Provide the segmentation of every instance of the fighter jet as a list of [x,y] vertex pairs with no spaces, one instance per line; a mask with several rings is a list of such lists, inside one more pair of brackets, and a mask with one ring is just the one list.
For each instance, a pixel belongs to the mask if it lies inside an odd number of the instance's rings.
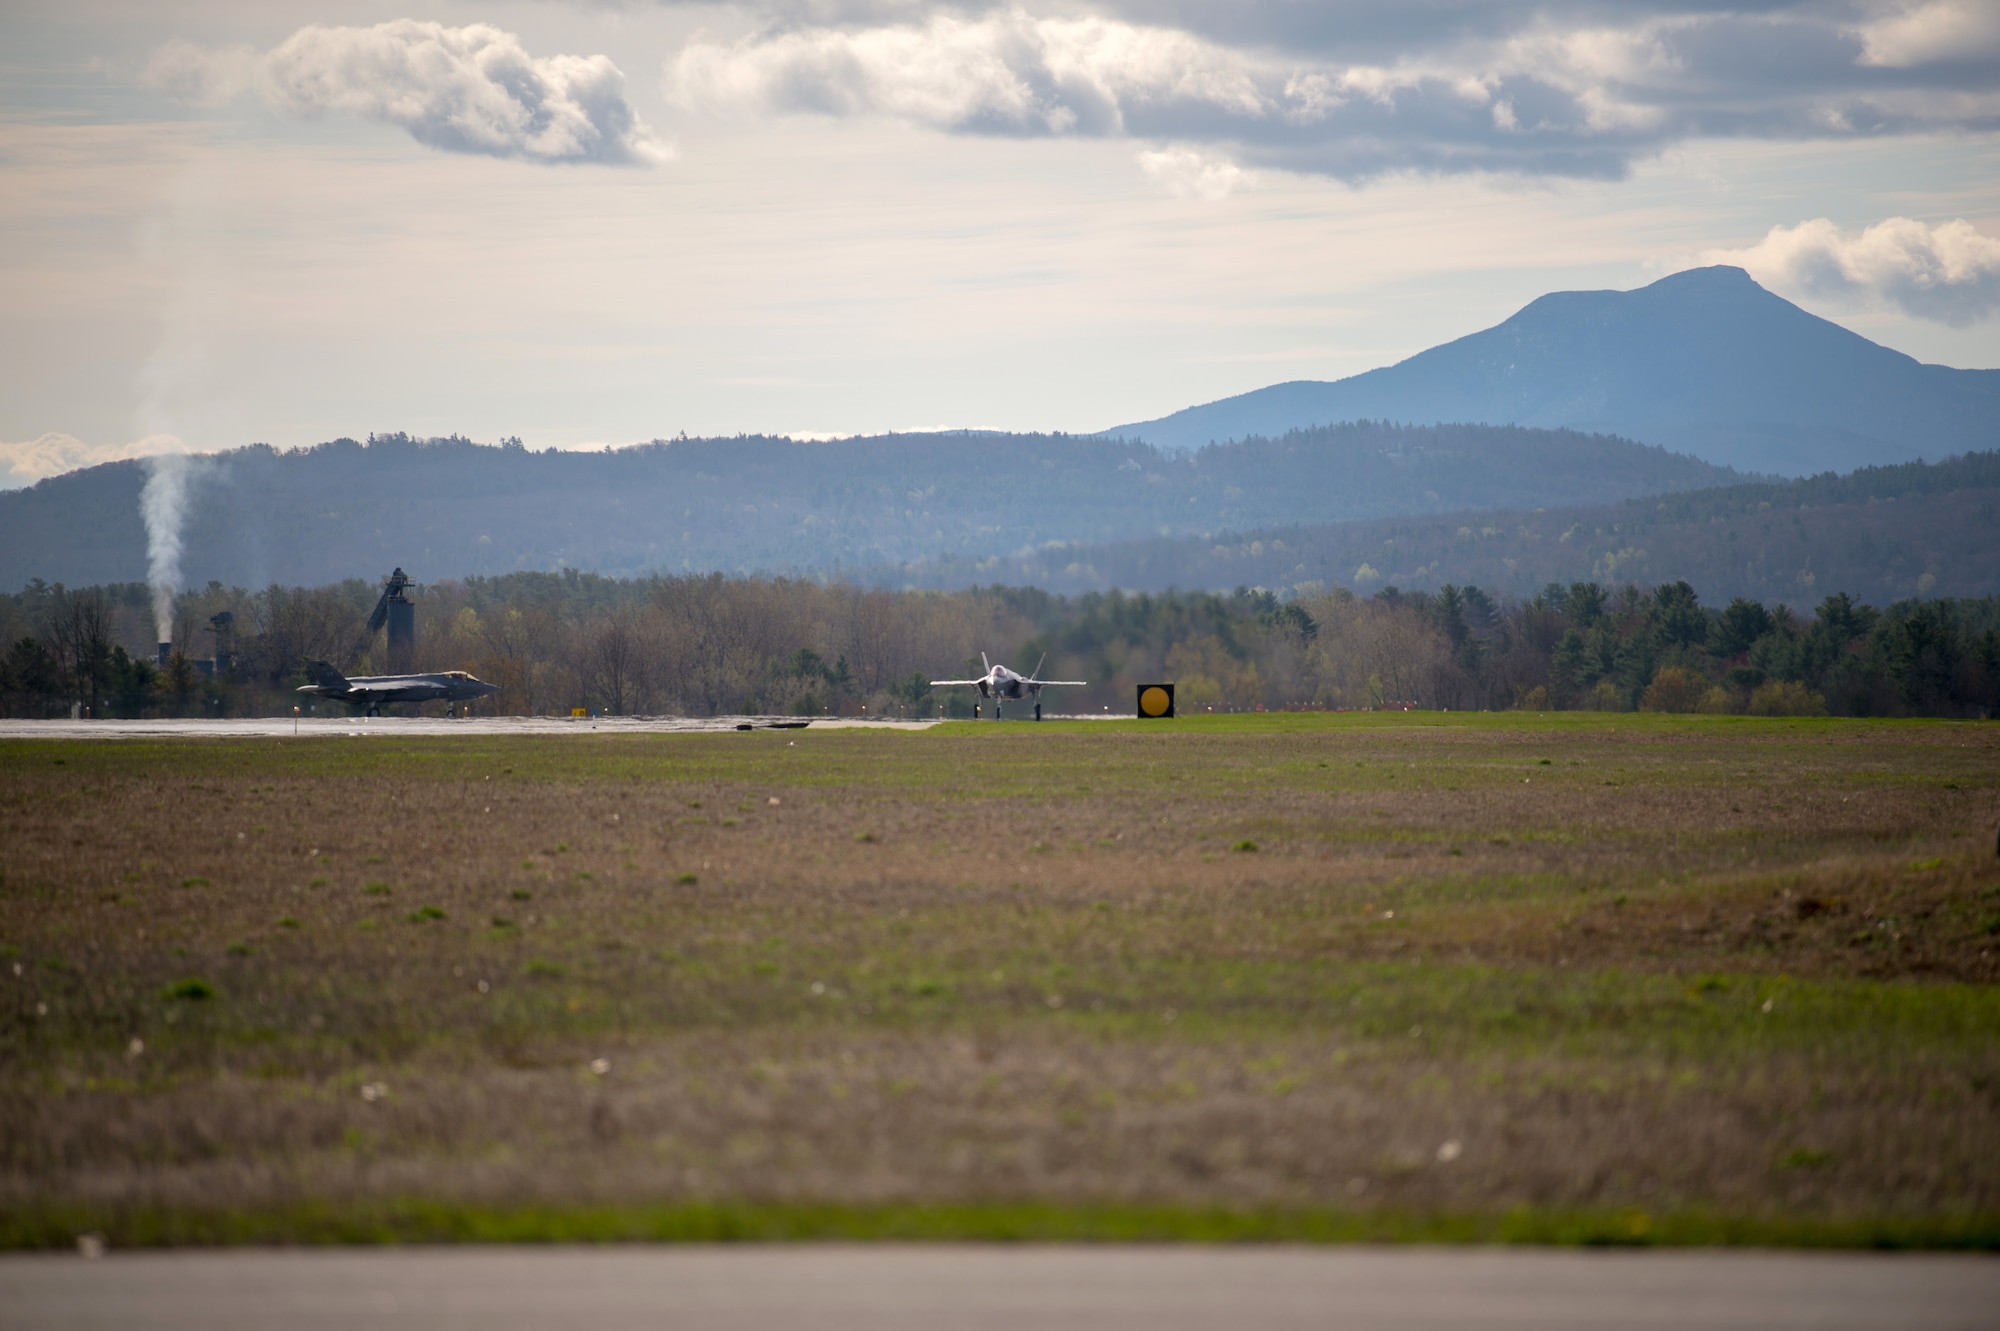
[[499,686],[481,681],[466,671],[448,671],[436,673],[347,678],[325,661],[308,661],[305,668],[315,683],[300,687],[297,691],[366,707],[368,716],[380,716],[379,708],[384,703],[444,700],[448,705],[448,714],[456,714],[460,704],[499,692]]
[[994,719],[1000,720],[1002,702],[1007,699],[1020,699],[1027,695],[1034,698],[1034,717],[1038,722],[1041,718],[1040,690],[1050,686],[1085,686],[1087,681],[1066,681],[1042,680],[1036,677],[1046,660],[1045,652],[1031,676],[1023,676],[1002,665],[993,665],[982,651],[981,660],[988,670],[985,675],[975,679],[931,680],[931,686],[972,686],[978,689],[982,697],[995,700]]

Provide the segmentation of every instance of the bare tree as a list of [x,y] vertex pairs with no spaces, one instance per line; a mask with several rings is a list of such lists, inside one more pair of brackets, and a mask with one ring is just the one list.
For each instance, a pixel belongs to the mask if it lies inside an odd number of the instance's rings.
[[593,628],[585,629],[582,659],[586,692],[600,698],[613,715],[622,715],[628,711],[628,695],[635,681],[640,657],[640,637],[629,607],[617,607]]
[[54,652],[72,697],[93,715],[101,714],[102,700],[109,687],[113,645],[113,607],[102,588],[93,587],[73,592],[58,586],[51,605],[47,639]]
[[276,685],[285,682],[304,660],[327,660],[343,670],[363,652],[368,638],[364,620],[348,599],[335,588],[307,589],[287,588],[274,584],[250,601],[249,612],[253,634],[247,643],[243,670]]
[[1451,679],[1452,660],[1448,638],[1413,606],[1392,604],[1378,599],[1362,600],[1343,590],[1307,603],[1306,609],[1319,628],[1312,650],[1318,662],[1320,700],[1334,705],[1360,707],[1408,703],[1434,706],[1441,686]]
[[479,619],[479,634],[486,648],[480,659],[479,672],[483,678],[502,687],[497,701],[506,712],[535,715],[546,698],[550,674],[542,657],[551,650],[557,633],[554,618],[547,610],[531,606],[525,609],[511,605],[493,609]]

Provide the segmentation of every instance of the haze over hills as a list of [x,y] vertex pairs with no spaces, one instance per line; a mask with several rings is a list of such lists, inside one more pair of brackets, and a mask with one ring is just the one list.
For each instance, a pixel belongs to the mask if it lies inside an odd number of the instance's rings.
[[[1052,435],[898,435],[817,443],[763,437],[673,440],[602,453],[564,453],[392,435],[284,452],[258,446],[191,462],[182,584],[320,584],[346,577],[373,578],[400,564],[422,579],[575,567],[608,574],[848,570],[947,558],[982,561],[1058,543],[1185,535],[1494,506],[1533,507],[1561,498],[1596,503],[1727,483],[1735,474],[1700,461],[1618,439],[1568,432],[1470,426],[1404,428],[1361,423],[1171,454],[1134,442]],[[123,461],[65,475],[0,496],[0,586],[19,587],[34,578],[77,584],[143,579],[148,549],[139,507],[145,464]]]
[[1540,297],[1502,323],[1385,367],[1337,381],[1285,383],[1102,432],[1174,449],[1361,418],[1409,422],[1468,421],[1611,433],[1751,472],[1805,475],[2000,447],[2000,370],[1967,370],[1924,364],[1807,312],[1759,286],[1739,267],[1686,270],[1634,291],[1565,291]]
[[[1283,384],[1100,436],[929,433],[811,442],[759,436],[661,441],[595,454],[388,435],[281,452],[261,445],[189,461],[182,584],[318,584],[405,567],[425,579],[573,568],[620,576],[660,572],[840,574],[948,587],[1001,579],[1062,589],[1465,582],[1519,594],[1555,578],[1695,579],[1766,600],[1810,590],[1825,570],[1865,595],[2000,591],[1989,464],[2000,444],[2000,372],[1929,367],[1798,309],[1729,267],[1686,271],[1636,291],[1553,293],[1496,327],[1347,381]],[[147,464],[121,461],[0,493],[0,585],[134,581],[149,567],[140,500]],[[1743,472],[1664,447],[1666,443],[1778,474],[1969,452],[1945,467],[1863,472],[1834,500],[1825,474],[1798,490],[1742,488]],[[1771,506],[1740,513],[1718,498],[1709,531],[1629,501],[1694,490]],[[1481,416],[1520,424],[1387,424]],[[1648,443],[1559,424],[1629,429]]]
[[1750,483],[1591,506],[1396,517],[1338,524],[1247,531],[1218,539],[1160,538],[1034,551],[977,565],[949,561],[877,571],[871,580],[888,585],[949,589],[991,583],[1038,586],[1054,592],[1208,590],[1255,586],[1281,591],[1341,585],[1366,595],[1392,585],[1411,591],[1470,584],[1505,597],[1528,597],[1550,582],[1659,583],[1685,579],[1709,602],[1736,597],[1805,607],[1842,590],[1877,606],[1912,597],[2000,595],[2000,451],[1930,463],[1912,463],[1788,481]]

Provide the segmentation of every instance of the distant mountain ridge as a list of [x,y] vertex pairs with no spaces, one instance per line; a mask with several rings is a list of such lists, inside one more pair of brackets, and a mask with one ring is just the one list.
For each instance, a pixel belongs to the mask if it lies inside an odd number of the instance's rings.
[[1095,591],[1224,591],[1244,585],[1275,590],[1343,586],[1365,595],[1393,585],[1410,591],[1471,584],[1508,597],[1528,598],[1549,582],[1656,583],[1685,579],[1712,602],[1736,596],[1806,608],[1827,594],[1844,591],[1876,605],[1929,596],[1980,597],[2000,594],[2000,452],[1985,452],[1931,464],[1919,462],[1788,481],[1754,482],[1600,505],[1406,516],[1326,525],[1247,530],[1210,539],[1155,538],[1020,554],[976,570],[947,561],[875,571],[868,580],[884,585],[952,589],[995,581],[1071,595]]
[[[979,561],[1066,544],[1547,502],[1605,502],[1726,483],[1740,477],[1710,464],[1627,441],[1572,432],[1465,426],[1407,428],[1365,422],[1170,455],[1140,443],[1056,435],[918,434],[813,443],[766,437],[670,440],[600,453],[563,453],[392,435],[286,452],[250,447],[196,463],[182,569],[184,583],[319,585],[345,577],[373,578],[400,564],[421,578],[572,568],[622,576],[655,572],[829,572],[944,558]],[[131,462],[102,465],[0,495],[0,585],[19,588],[32,578],[81,584],[143,579],[147,549],[138,506],[144,466]]]
[[2000,370],[1966,370],[1925,364],[1809,313],[1761,287],[1738,267],[1686,270],[1634,291],[1579,291],[1545,294],[1502,323],[1379,369],[1340,380],[1285,383],[1102,432],[1174,449],[1355,419],[1424,423],[1448,421],[1573,429],[1619,435],[1750,472],[1805,475],[2000,447]]

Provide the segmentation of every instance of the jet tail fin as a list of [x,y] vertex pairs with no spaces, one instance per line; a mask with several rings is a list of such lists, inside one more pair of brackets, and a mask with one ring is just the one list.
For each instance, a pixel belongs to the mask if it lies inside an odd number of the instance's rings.
[[990,674],[992,668],[986,654],[982,651],[981,655],[982,665],[987,673]]
[[325,688],[346,689],[348,685],[346,677],[324,660],[310,660],[305,663],[306,671],[315,684]]

